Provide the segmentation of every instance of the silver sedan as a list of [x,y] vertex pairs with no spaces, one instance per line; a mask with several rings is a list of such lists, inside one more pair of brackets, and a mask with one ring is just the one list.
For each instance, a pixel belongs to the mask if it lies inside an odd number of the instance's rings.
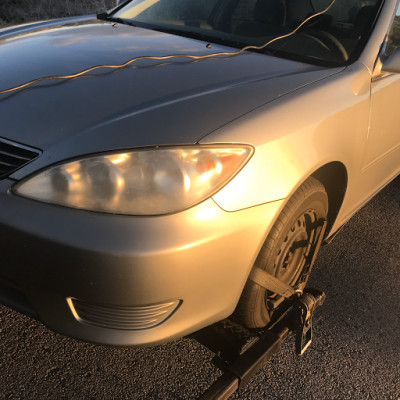
[[284,299],[275,282],[300,292],[305,286],[321,241],[328,242],[351,216],[400,172],[400,7],[395,0],[131,0],[105,14],[36,23],[0,30],[0,292],[0,301],[40,320],[49,328],[82,340],[115,345],[154,345],[180,337],[229,316],[251,329],[266,326]]

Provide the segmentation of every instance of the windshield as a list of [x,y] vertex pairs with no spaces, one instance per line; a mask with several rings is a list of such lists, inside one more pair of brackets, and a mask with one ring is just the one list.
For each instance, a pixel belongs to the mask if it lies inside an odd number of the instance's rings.
[[[268,45],[263,52],[310,63],[326,65],[343,65],[354,61],[361,51],[371,31],[380,8],[381,0],[175,0],[133,0],[112,15],[113,18],[119,18],[130,23],[148,28],[240,48],[248,46],[261,46],[277,37],[289,35]],[[313,15],[319,13],[329,7],[326,12],[308,20]],[[289,34],[301,25],[295,33]]]

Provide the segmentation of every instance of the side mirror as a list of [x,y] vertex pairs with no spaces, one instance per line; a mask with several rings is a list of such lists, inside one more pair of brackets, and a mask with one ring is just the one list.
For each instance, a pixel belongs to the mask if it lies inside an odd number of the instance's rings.
[[400,47],[394,50],[391,55],[382,62],[382,66],[381,71],[385,72],[396,73],[400,73]]

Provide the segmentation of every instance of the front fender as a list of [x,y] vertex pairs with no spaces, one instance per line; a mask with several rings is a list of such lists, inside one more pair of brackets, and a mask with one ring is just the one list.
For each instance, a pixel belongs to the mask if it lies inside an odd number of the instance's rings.
[[330,162],[339,162],[345,165],[349,175],[349,184],[360,172],[368,134],[370,97],[370,74],[363,64],[356,63],[340,73],[297,90],[289,95],[283,96],[268,104],[233,122],[203,139],[201,143],[247,143],[254,146],[255,154],[249,162],[238,175],[213,197],[220,207],[227,211],[233,211],[287,198],[314,172]]

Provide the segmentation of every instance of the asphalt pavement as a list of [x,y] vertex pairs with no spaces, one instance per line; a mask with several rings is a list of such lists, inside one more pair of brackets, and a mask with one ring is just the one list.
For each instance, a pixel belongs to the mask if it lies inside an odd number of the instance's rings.
[[[310,282],[314,286],[325,290],[327,297],[325,305],[314,315],[314,340],[309,350],[301,357],[295,355],[293,337],[285,342],[280,352],[252,379],[251,383],[231,398],[247,400],[271,399],[353,399],[400,400],[400,179],[399,177],[353,217],[331,244],[322,248]],[[75,399],[122,399],[177,400],[196,399],[220,374],[210,362],[212,353],[191,339],[182,339],[164,346],[148,349],[110,348],[80,342],[51,332],[41,324],[4,306],[0,306],[0,399]]]

